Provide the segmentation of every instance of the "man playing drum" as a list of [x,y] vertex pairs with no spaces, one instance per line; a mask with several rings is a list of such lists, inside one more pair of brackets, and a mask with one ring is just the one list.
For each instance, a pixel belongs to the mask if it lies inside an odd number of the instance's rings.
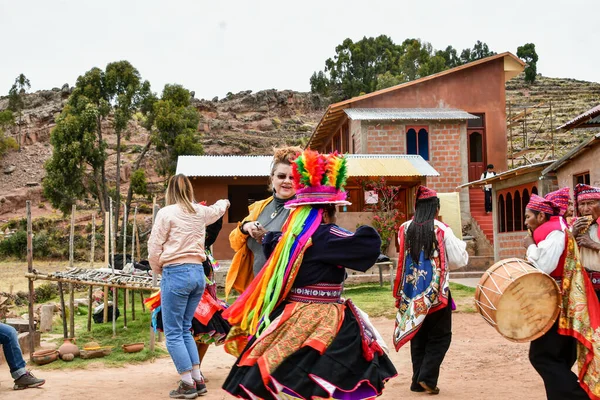
[[410,390],[414,392],[426,391],[432,394],[439,394],[437,383],[442,362],[451,342],[451,305],[452,301],[448,283],[449,269],[461,267],[467,264],[468,256],[465,243],[455,236],[451,228],[436,219],[439,213],[440,201],[436,192],[421,185],[416,191],[415,217],[401,226],[399,230],[400,258],[393,291],[398,309],[393,337],[394,344],[397,351],[407,342],[411,341],[411,356],[413,367],[413,374]]
[[581,263],[588,272],[597,295],[600,300],[600,232],[599,228],[600,220],[600,188],[582,184],[578,184],[575,188],[575,201],[579,218],[575,222],[573,228],[573,232],[580,250],[580,255]]
[[[525,222],[531,234],[523,238],[523,245],[527,249],[526,258],[538,268],[555,279],[562,289],[564,298],[569,299],[569,295],[566,290],[570,291],[573,286],[563,285],[563,278],[568,277],[565,273],[566,268],[581,270],[581,266],[574,259],[574,244],[563,218],[559,217],[560,208],[552,201],[533,194],[526,208],[525,215]],[[571,310],[562,310],[559,320],[541,337],[531,342],[529,354],[530,362],[543,379],[548,399],[588,399],[588,396],[578,381],[578,376],[570,370],[577,359],[577,342],[570,334],[574,332],[564,327],[572,321],[563,312],[567,313]],[[573,262],[577,263],[577,267],[573,267]],[[571,274],[569,276],[569,285],[571,281]]]

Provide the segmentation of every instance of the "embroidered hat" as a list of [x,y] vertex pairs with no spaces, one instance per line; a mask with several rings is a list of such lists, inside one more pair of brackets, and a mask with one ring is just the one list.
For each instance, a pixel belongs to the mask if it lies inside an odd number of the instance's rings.
[[568,208],[570,199],[570,191],[569,187],[565,187],[556,191],[548,193],[544,198],[553,202],[560,210],[560,214],[561,216],[565,214]]
[[559,211],[559,207],[552,201],[541,197],[535,194],[532,194],[526,208],[535,211],[537,211],[552,215],[556,215]]
[[437,197],[437,192],[434,190],[422,185],[417,188],[416,193],[416,201],[430,198]]
[[285,208],[293,208],[304,205],[330,204],[343,205],[348,205],[352,204],[347,200],[347,193],[344,189],[347,178],[347,170],[346,159],[341,155],[336,152],[328,154],[322,154],[316,151],[306,149],[301,153],[292,162],[293,182],[296,192],[296,198],[285,203]]
[[578,212],[578,202],[584,200],[600,200],[600,188],[584,184],[577,184],[574,189],[574,204],[575,212]]

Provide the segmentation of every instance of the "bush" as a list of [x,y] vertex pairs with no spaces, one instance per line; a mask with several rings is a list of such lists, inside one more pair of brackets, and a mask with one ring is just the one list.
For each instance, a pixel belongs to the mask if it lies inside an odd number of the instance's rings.
[[34,289],[35,301],[42,303],[50,300],[58,296],[58,285],[54,283],[45,283]]
[[132,187],[133,193],[141,195],[148,195],[147,181],[144,169],[137,169],[132,173],[131,178],[131,183],[130,183]]
[[27,232],[20,230],[11,235],[0,242],[0,254],[9,257],[16,257],[22,259],[26,259],[27,241]]

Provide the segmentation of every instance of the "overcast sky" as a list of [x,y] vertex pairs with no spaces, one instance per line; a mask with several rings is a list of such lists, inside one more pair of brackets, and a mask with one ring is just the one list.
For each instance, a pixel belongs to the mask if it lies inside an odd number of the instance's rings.
[[309,91],[309,75],[324,68],[324,61],[335,54],[335,47],[346,38],[356,41],[365,36],[389,35],[397,44],[409,37],[420,38],[439,50],[449,45],[461,50],[481,40],[496,52],[510,51],[516,54],[517,47],[528,42],[534,42],[539,56],[538,71],[546,76],[600,82],[600,53],[597,49],[600,38],[600,0],[510,0],[500,1],[478,0],[471,1],[445,0],[386,1],[368,0],[227,1],[175,0],[0,0],[0,95],[6,95],[16,76],[22,72],[30,79],[33,91],[74,84],[77,77],[94,66],[104,68],[108,62],[129,60],[152,85],[154,91],[161,92],[165,83],[178,83],[195,92],[198,98],[222,97],[228,92],[276,88]]

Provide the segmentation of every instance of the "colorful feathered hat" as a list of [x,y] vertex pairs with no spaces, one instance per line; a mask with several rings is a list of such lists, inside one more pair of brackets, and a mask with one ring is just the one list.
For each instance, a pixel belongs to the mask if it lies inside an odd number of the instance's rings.
[[328,154],[321,154],[316,151],[305,149],[292,163],[292,167],[294,179],[294,185],[296,192],[296,198],[285,203],[285,208],[295,208],[304,205],[332,204],[339,205],[348,205],[352,204],[347,200],[347,193],[344,189],[347,179],[347,160],[341,155],[336,152]]

